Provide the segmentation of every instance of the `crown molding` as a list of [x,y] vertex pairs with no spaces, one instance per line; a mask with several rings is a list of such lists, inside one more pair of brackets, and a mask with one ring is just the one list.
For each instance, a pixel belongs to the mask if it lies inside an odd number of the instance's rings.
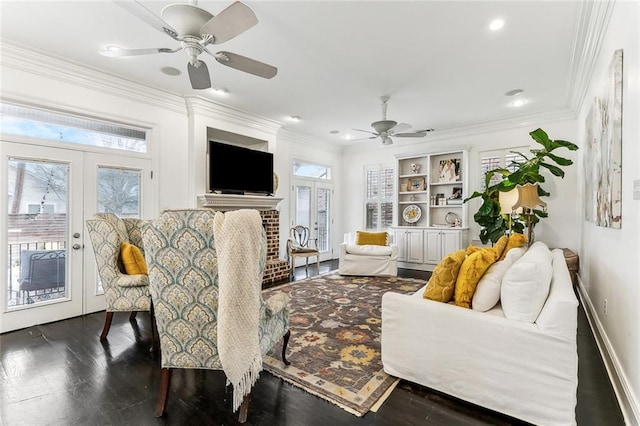
[[579,19],[574,36],[574,43],[571,54],[567,98],[569,108],[576,111],[580,109],[588,90],[591,79],[597,63],[603,40],[605,36],[615,4],[615,0],[603,0],[601,1],[584,1],[578,2],[578,11]]
[[147,86],[105,73],[104,71],[68,60],[52,56],[36,49],[0,40],[0,62],[2,66],[53,79],[61,82],[102,92],[146,104],[160,107],[184,114],[185,110],[184,99],[179,95]]
[[183,96],[190,116],[194,114],[209,116],[213,114],[216,119],[222,119],[228,122],[246,127],[270,134],[275,135],[283,125],[281,122],[246,112],[231,107],[199,96]]
[[341,145],[323,140],[306,134],[294,132],[285,128],[281,128],[278,133],[278,139],[301,145],[315,148],[322,147],[324,150],[336,153],[341,153],[344,147]]

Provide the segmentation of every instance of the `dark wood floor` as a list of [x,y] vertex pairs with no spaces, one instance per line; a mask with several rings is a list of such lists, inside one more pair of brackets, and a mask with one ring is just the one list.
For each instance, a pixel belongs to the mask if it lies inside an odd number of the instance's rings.
[[[224,374],[214,371],[176,371],[173,376],[167,416],[159,419],[153,416],[160,376],[159,360],[149,354],[150,340],[149,316],[140,313],[136,321],[130,323],[126,314],[116,314],[107,342],[101,343],[98,338],[104,319],[104,312],[39,326],[0,335],[0,426],[29,425],[227,425],[237,424],[236,415],[231,413],[231,389],[225,387]],[[406,382],[401,382],[377,413],[371,412],[360,418],[264,372],[253,389],[248,424],[261,425],[516,425],[520,422]],[[579,425],[624,425],[623,419],[583,311],[580,307],[578,331],[579,375],[577,419]],[[423,272],[401,270],[399,275],[426,279],[428,275]],[[320,273],[336,269],[334,261],[321,263]],[[304,268],[298,268],[294,280],[306,277]],[[309,275],[317,274],[316,267],[309,266]]]

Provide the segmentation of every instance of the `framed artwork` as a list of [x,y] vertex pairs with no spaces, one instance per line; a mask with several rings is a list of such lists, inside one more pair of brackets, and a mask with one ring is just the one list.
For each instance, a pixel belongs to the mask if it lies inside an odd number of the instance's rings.
[[442,183],[457,182],[461,181],[460,169],[461,163],[461,159],[455,158],[451,158],[453,159],[441,160],[439,163],[439,182]]
[[426,189],[425,181],[425,177],[419,177],[417,178],[409,178],[408,181],[409,182],[408,186],[408,190],[411,191],[422,191]]
[[586,120],[584,161],[585,183],[585,220],[593,222],[598,226],[620,229],[622,223],[621,210],[622,162],[622,80],[623,50],[615,50],[606,78],[603,82],[603,89],[594,99]]

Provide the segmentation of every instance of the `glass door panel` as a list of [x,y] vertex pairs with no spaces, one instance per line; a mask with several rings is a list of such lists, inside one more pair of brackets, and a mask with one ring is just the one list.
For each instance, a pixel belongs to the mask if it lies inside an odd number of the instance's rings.
[[76,202],[82,199],[82,154],[77,152],[2,141],[0,148],[0,159],[2,166],[1,206],[5,213],[0,240],[0,244],[6,248],[0,256],[0,260],[6,265],[6,273],[2,275],[0,297],[1,311],[0,332],[6,331],[75,316],[82,314],[82,252],[81,247],[82,205]]
[[294,179],[293,187],[292,220],[291,226],[302,225],[311,229],[311,238],[317,238],[321,261],[332,259],[333,255],[331,245],[331,225],[332,221],[331,210],[331,200],[332,188],[330,184],[326,184],[322,182],[308,181],[301,179]]

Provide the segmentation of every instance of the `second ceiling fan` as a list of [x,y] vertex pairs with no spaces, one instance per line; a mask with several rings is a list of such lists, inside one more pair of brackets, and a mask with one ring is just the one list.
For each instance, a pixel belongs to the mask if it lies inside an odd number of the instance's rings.
[[383,96],[380,98],[382,105],[382,120],[376,121],[371,124],[375,131],[375,132],[359,129],[352,129],[354,130],[369,133],[373,135],[367,138],[360,138],[363,139],[373,139],[380,138],[383,145],[390,145],[394,143],[392,137],[420,138],[426,136],[428,132],[433,132],[432,128],[411,132],[404,132],[412,127],[412,126],[406,123],[399,123],[393,120],[389,120],[386,118],[389,96]]

